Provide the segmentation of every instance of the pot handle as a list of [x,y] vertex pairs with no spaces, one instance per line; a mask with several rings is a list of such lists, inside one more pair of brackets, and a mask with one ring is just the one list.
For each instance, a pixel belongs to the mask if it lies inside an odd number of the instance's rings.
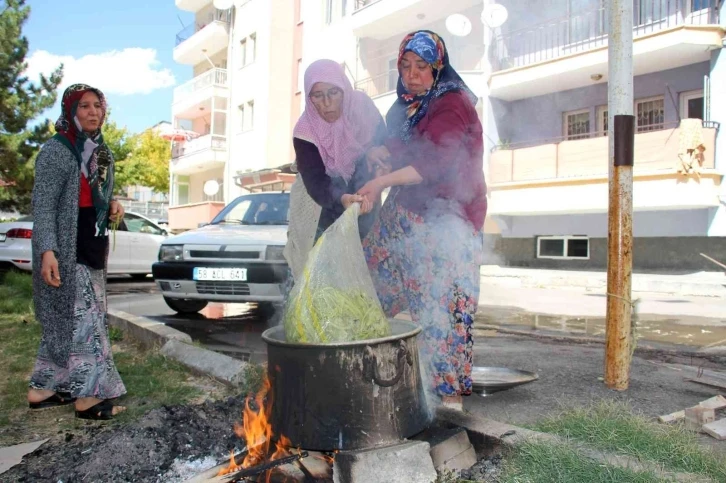
[[364,368],[364,372],[366,379],[372,379],[378,386],[385,387],[390,387],[398,383],[403,375],[405,366],[403,362],[408,362],[409,366],[413,364],[413,360],[411,355],[408,351],[405,342],[401,339],[397,353],[397,365],[396,374],[393,378],[386,380],[381,377],[378,367],[377,357],[370,346],[365,346]]

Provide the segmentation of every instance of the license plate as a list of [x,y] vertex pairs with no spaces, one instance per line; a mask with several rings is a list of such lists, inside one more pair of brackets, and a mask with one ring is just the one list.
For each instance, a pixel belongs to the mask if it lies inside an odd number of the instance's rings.
[[0,234],[0,242],[5,242],[6,238],[6,234]]
[[247,268],[218,268],[196,267],[194,269],[193,276],[194,280],[203,281],[247,281]]

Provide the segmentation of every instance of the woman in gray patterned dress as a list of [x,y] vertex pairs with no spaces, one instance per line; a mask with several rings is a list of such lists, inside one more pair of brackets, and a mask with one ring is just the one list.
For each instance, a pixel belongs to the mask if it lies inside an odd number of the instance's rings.
[[111,400],[125,394],[126,390],[113,361],[106,322],[106,267],[109,245],[108,224],[121,222],[124,214],[123,207],[112,198],[114,183],[114,161],[101,133],[107,107],[104,95],[99,90],[83,84],[75,84],[66,89],[62,101],[62,113],[55,126],[57,134],[43,146],[36,160],[33,206],[34,227],[32,240],[33,260],[33,293],[36,317],[42,327],[42,336],[28,395],[29,408],[42,409],[74,403],[77,417],[87,419],[111,419],[125,408],[111,404]]

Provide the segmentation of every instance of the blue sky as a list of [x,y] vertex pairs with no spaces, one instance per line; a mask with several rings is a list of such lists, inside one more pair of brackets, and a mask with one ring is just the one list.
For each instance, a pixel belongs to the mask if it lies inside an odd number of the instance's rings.
[[[23,31],[29,40],[28,73],[32,80],[39,72],[48,73],[62,61],[65,65],[67,74],[63,83],[85,82],[104,90],[112,110],[112,118],[121,125],[126,125],[131,131],[138,132],[163,120],[170,121],[173,88],[191,77],[191,67],[174,63],[172,56],[176,33],[183,29],[179,17],[187,25],[191,23],[193,14],[177,10],[173,0],[75,0],[70,2],[51,0],[29,0],[31,15]],[[55,119],[60,112],[57,106],[42,116]]]

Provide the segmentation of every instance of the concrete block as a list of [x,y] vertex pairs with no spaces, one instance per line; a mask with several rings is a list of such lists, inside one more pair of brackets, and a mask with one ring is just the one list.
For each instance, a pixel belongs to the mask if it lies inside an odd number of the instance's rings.
[[430,453],[435,469],[440,472],[445,469],[454,471],[468,469],[472,467],[477,461],[476,453],[474,448],[470,441],[466,430],[462,428],[456,428],[450,431],[440,432],[428,440],[431,448]]
[[701,432],[703,425],[704,425],[715,421],[715,409],[699,406],[690,407],[685,409],[685,424],[686,428],[692,431]]
[[333,473],[334,483],[374,483],[378,482],[395,483],[433,483],[437,478],[437,474],[430,456],[430,446],[427,442],[413,441],[396,445],[356,451],[343,451],[337,454],[335,458]]
[[108,323],[120,329],[142,345],[147,348],[156,346],[161,347],[169,340],[175,340],[192,344],[192,339],[189,335],[170,327],[163,323],[141,316],[137,316],[121,311],[113,309],[108,309]]
[[187,367],[196,372],[211,376],[223,383],[235,386],[242,384],[244,381],[244,371],[246,364],[244,361],[238,360],[225,355],[186,343],[174,340],[170,340],[165,343],[161,349],[161,353],[183,364]]
[[702,429],[706,433],[719,441],[726,440],[726,419],[720,419],[720,420],[703,425]]

